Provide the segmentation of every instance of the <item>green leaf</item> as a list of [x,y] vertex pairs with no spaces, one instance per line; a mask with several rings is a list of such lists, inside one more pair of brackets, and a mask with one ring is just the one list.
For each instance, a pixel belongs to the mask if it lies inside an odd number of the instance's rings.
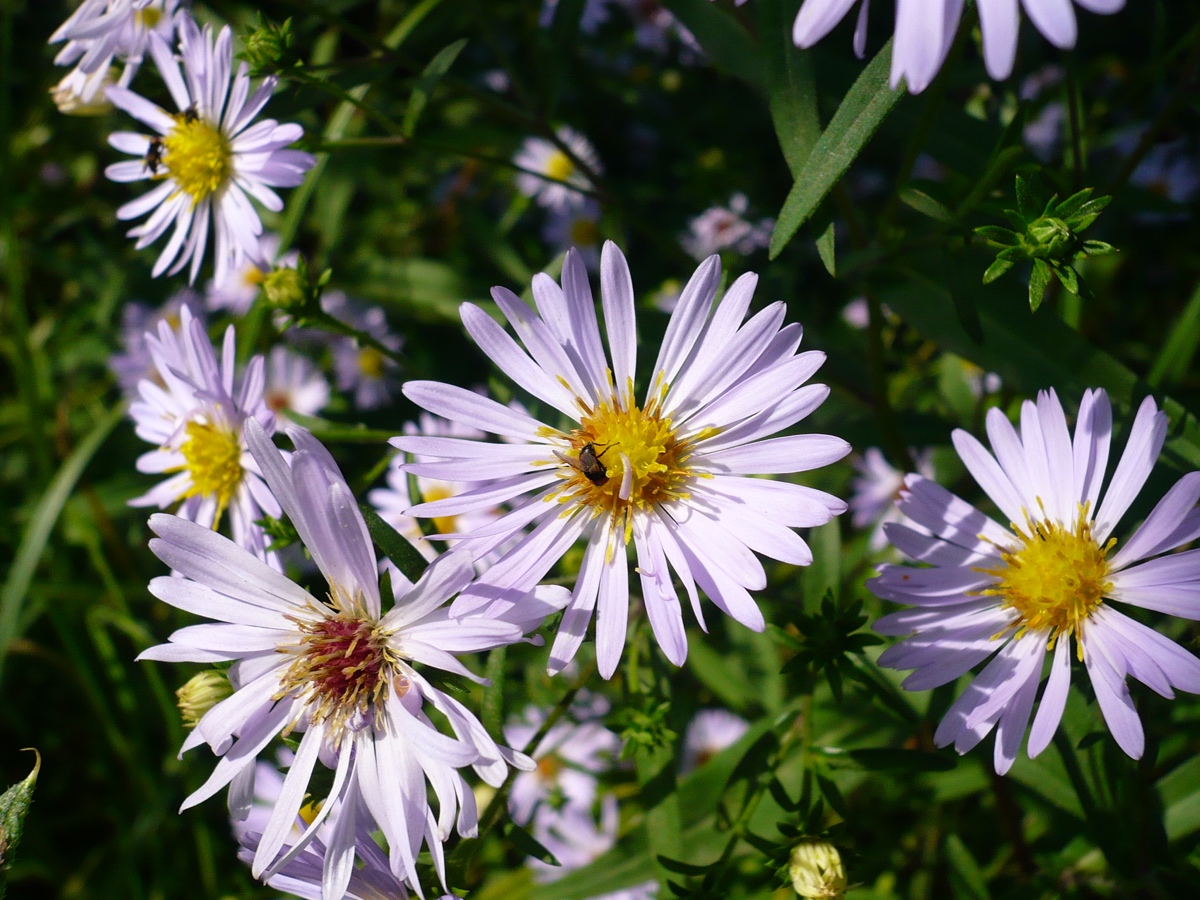
[[892,90],[889,85],[892,44],[890,40],[865,69],[847,93],[829,125],[814,146],[780,212],[771,241],[770,258],[776,258],[804,222],[808,220],[821,202],[842,176],[870,139],[884,118],[902,96],[902,92]]
[[1018,213],[1024,220],[1029,221],[1037,218],[1041,212],[1041,205],[1039,201],[1037,188],[1033,180],[1028,181],[1018,173],[1015,180],[1015,188],[1018,205]]
[[412,544],[402,536],[371,507],[365,503],[360,503],[359,507],[372,540],[409,580],[415,584],[428,566],[428,562]]
[[738,20],[707,0],[664,0],[664,4],[692,34],[717,69],[757,87],[763,85],[763,69],[758,46]]
[[974,229],[975,233],[989,242],[1002,246],[1012,246],[1018,241],[1018,235],[1011,230],[1000,226],[988,225]]
[[12,786],[0,796],[0,899],[4,895],[6,884],[6,873],[11,865],[22,834],[24,822],[28,812],[41,764],[40,753],[35,749],[26,747],[35,753],[35,763],[33,769],[25,779]]
[[402,125],[403,134],[408,137],[412,137],[420,116],[428,102],[429,98],[437,84],[450,68],[467,43],[467,39],[463,38],[450,44],[437,53],[426,67],[411,92]]
[[832,220],[816,242],[819,257],[830,275],[836,278],[835,237],[835,227]]
[[989,284],[1010,270],[1015,263],[1011,260],[998,257],[988,268],[983,275],[983,284]]
[[114,408],[93,427],[91,432],[80,442],[63,463],[35,507],[35,511],[25,530],[0,593],[0,674],[12,641],[18,634],[22,609],[37,566],[53,529],[64,506],[87,466],[126,412],[122,403]]
[[1028,296],[1030,309],[1035,312],[1040,307],[1051,278],[1052,270],[1044,260],[1033,260],[1033,264],[1028,287]]
[[1187,305],[1173,326],[1166,343],[1155,360],[1147,379],[1148,383],[1153,387],[1177,384],[1184,378],[1190,369],[1200,343],[1200,283],[1198,283]]
[[[791,29],[798,4],[793,0],[761,0],[757,4],[765,82],[773,124],[785,159],[794,179],[799,176],[821,134],[815,79],[809,53],[796,48],[792,40]],[[833,275],[832,266],[827,263],[827,267]]]
[[1080,281],[1078,275],[1071,266],[1052,263],[1048,263],[1054,273],[1067,291],[1072,294],[1080,295]]
[[991,900],[985,877],[977,862],[958,834],[951,833],[947,837],[945,844],[945,853],[950,872],[950,879],[957,896],[974,900]]
[[902,189],[899,195],[901,202],[918,212],[940,222],[951,222],[954,218],[954,214],[942,203],[924,192],[910,186]]
[[528,857],[536,859],[546,864],[557,867],[562,865],[553,854],[524,828],[516,823],[509,821],[505,827],[504,832],[518,851]]

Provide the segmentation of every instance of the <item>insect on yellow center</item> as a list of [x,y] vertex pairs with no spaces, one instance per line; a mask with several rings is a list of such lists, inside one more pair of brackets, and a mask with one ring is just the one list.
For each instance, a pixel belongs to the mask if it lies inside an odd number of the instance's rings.
[[193,111],[174,115],[176,124],[170,133],[162,140],[165,152],[162,163],[183,192],[191,196],[194,204],[218,191],[230,180],[232,173],[232,150],[228,140],[217,127],[196,116]]
[[1049,521],[1034,522],[1027,517],[1025,529],[1013,526],[1022,541],[1019,547],[1001,552],[1003,564],[983,571],[998,578],[1000,582],[981,594],[1002,597],[1005,606],[1014,609],[1021,617],[1014,625],[1018,637],[1029,631],[1051,630],[1050,649],[1060,635],[1076,633],[1101,604],[1105,594],[1112,590],[1107,555],[1117,541],[1110,539],[1103,547],[1094,538],[1086,507],[1081,507],[1074,527],[1068,528]]
[[281,680],[281,688],[276,699],[297,690],[305,701],[314,723],[324,723],[334,736],[348,728],[360,728],[369,723],[368,716],[379,716],[389,690],[394,689],[402,696],[408,690],[408,682],[400,676],[393,677],[397,658],[388,645],[387,636],[375,622],[352,613],[341,613],[314,621],[294,619],[301,634],[299,644],[280,648],[281,652],[294,653],[294,659]]
[[187,438],[179,449],[185,460],[185,467],[191,477],[192,485],[185,496],[211,496],[217,499],[217,507],[214,528],[242,481],[244,471],[241,464],[242,451],[238,437],[233,431],[210,424],[193,421],[186,426]]
[[358,353],[358,365],[363,376],[372,379],[380,379],[384,374],[385,358],[382,352],[373,347],[362,347]]
[[567,181],[575,172],[575,166],[569,156],[562,151],[555,149],[546,160],[543,173],[548,177],[559,181]]
[[686,487],[694,474],[688,464],[697,441],[712,434],[709,430],[685,439],[679,435],[670,417],[661,411],[661,400],[666,388],[644,408],[632,403],[627,409],[615,395],[593,407],[580,402],[583,409],[580,426],[568,435],[569,448],[560,452],[561,474],[564,480],[557,493],[559,503],[576,503],[591,507],[596,515],[607,513],[624,525],[626,542],[632,537],[632,513],[690,495]]

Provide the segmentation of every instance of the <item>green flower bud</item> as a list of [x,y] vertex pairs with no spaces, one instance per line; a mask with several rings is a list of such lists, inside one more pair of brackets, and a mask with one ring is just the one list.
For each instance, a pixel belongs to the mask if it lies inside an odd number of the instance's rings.
[[225,674],[216,670],[210,670],[197,674],[176,691],[177,702],[185,727],[193,728],[207,712],[220,701],[232,695],[232,687]]
[[260,26],[245,37],[245,49],[242,56],[255,72],[268,72],[278,70],[292,44],[291,19],[286,20],[281,26],[276,26],[260,18]]
[[1071,228],[1061,219],[1053,217],[1041,217],[1030,223],[1027,228],[1027,235],[1030,246],[1030,255],[1035,258],[1046,258],[1055,259],[1064,257],[1071,252],[1077,239]]
[[789,864],[789,873],[794,889],[799,896],[813,900],[838,900],[844,896],[847,888],[847,879],[839,852],[832,844],[818,839],[805,839],[792,849]]
[[307,292],[307,286],[301,273],[295,268],[279,267],[264,275],[262,286],[269,304],[282,309],[299,309],[304,305]]

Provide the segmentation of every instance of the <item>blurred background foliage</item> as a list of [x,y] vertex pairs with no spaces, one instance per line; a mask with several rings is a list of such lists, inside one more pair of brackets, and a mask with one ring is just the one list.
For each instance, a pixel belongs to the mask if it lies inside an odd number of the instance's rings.
[[[461,300],[484,303],[493,284],[525,290],[535,271],[557,272],[562,250],[543,239],[544,212],[514,189],[512,158],[523,140],[566,124],[591,138],[604,165],[595,182],[600,234],[625,248],[635,277],[643,343],[654,346],[667,322],[652,298],[695,266],[679,242],[691,218],[744,192],[752,217],[779,216],[771,251],[724,254],[728,277],[758,271],[757,306],[781,299],[828,362],[819,375],[834,391],[808,428],[842,435],[860,451],[877,445],[897,468],[912,468],[912,450],[932,446],[939,480],[973,500],[979,494],[947,448],[953,427],[978,430],[988,406],[1014,411],[1021,400],[1052,386],[1072,409],[1085,387],[1106,387],[1122,412],[1152,389],[1172,417],[1166,459],[1147,498],[1200,463],[1200,381],[1193,363],[1200,338],[1199,6],[1190,0],[1142,0],[1116,16],[1081,15],[1079,48],[1064,55],[1025,28],[1015,77],[998,84],[985,78],[973,17],[936,82],[920,96],[890,95],[885,83],[890,10],[876,9],[867,46],[876,63],[855,61],[846,24],[812,51],[796,52],[787,39],[797,0],[667,0],[700,47],[672,38],[660,49],[639,46],[633,20],[620,8],[593,35],[579,32],[580,0],[563,0],[548,27],[535,0],[299,0],[196,4],[198,19],[233,23],[239,41],[264,24],[290,23],[291,42],[269,115],[302,124],[319,167],[267,224],[348,295],[379,305],[404,339],[402,376],[482,385],[493,375],[456,320]],[[988,752],[933,751],[931,732],[956,690],[904,694],[862,628],[885,607],[862,587],[882,553],[846,517],[809,535],[817,560],[806,571],[777,564],[759,601],[772,628],[758,636],[721,617],[691,635],[688,665],[676,671],[663,661],[641,622],[606,693],[634,761],[610,776],[622,801],[622,838],[605,858],[548,886],[534,882],[519,842],[498,829],[486,837],[459,885],[481,898],[582,899],[656,878],[693,897],[786,896],[774,879],[781,849],[799,834],[831,829],[859,898],[1186,897],[1200,888],[1200,701],[1135,691],[1149,740],[1145,758],[1133,763],[1116,750],[1084,685],[1071,696],[1062,737],[1038,760],[1020,759],[1007,778],[992,775]],[[122,307],[132,299],[158,305],[181,284],[150,279],[151,251],[136,252],[113,213],[131,195],[102,172],[117,156],[104,141],[127,120],[60,116],[47,91],[60,76],[45,40],[70,11],[63,2],[0,4],[0,573],[0,774],[8,785],[29,772],[28,745],[42,751],[42,775],[8,891],[11,898],[271,897],[237,861],[221,802],[175,813],[207,767],[175,756],[184,733],[172,694],[190,672],[131,660],[186,620],[145,591],[161,567],[146,550],[145,512],[125,506],[150,484],[106,360],[119,348]],[[1007,223],[1018,173],[1062,199],[1085,187],[1114,200],[1086,233],[1118,251],[1075,263],[1092,293],[1082,300],[1053,283],[1036,315],[1028,308],[1028,263],[985,287],[982,276],[997,253],[973,229]],[[553,707],[573,682],[544,676],[544,650],[520,645],[475,666],[501,678],[472,698],[491,728],[529,703]],[[366,490],[389,452],[383,441],[342,428],[357,423],[394,435],[415,413],[404,401],[361,415],[343,398],[328,410],[324,434],[355,488]],[[719,704],[752,723],[740,742],[677,780],[678,743],[694,710]],[[238,326],[242,357],[268,349],[279,337],[261,303]],[[847,497],[853,472],[849,462],[815,474],[811,483]],[[1143,616],[1195,650],[1196,626]]]

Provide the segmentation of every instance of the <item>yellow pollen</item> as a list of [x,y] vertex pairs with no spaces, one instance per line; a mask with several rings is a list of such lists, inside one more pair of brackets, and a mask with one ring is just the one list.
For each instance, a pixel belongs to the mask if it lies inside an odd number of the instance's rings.
[[[426,503],[431,503],[449,498],[456,495],[447,486],[439,484],[422,490],[422,500]],[[437,532],[443,534],[457,533],[458,529],[457,515],[433,517],[432,521]]]
[[590,219],[582,218],[572,223],[570,231],[570,240],[573,245],[586,247],[595,245],[599,243],[600,233],[596,222]]
[[184,467],[191,476],[192,485],[184,497],[198,496],[213,496],[217,501],[217,509],[213,525],[215,529],[219,523],[220,517],[242,481],[241,449],[238,437],[234,432],[205,423],[193,421],[188,423],[186,430],[187,438],[180,448],[186,462]]
[[[569,445],[560,455],[562,481],[557,492],[558,502],[590,506],[594,515],[608,514],[612,516],[614,530],[623,525],[625,542],[631,539],[633,512],[690,496],[686,486],[694,475],[688,463],[697,442],[716,434],[710,428],[686,439],[678,435],[670,417],[661,412],[661,403],[667,388],[663,387],[644,409],[634,404],[627,410],[615,395],[593,407],[579,401],[583,411],[580,426],[567,436]],[[629,492],[622,497],[628,467]]]
[[[1086,505],[1081,505],[1076,523],[1070,529],[1048,521],[1033,522],[1027,515],[1025,529],[1012,526],[1022,540],[1020,548],[1001,551],[1003,563],[995,568],[980,570],[999,579],[999,583],[980,594],[1002,597],[1004,606],[1014,609],[1021,617],[1013,626],[1019,639],[1027,631],[1052,630],[1047,649],[1052,649],[1059,635],[1078,633],[1112,588],[1107,555],[1116,542],[1113,538],[1101,547],[1094,537]],[[1081,643],[1078,651],[1082,659]]]
[[163,13],[161,7],[149,6],[135,12],[135,23],[149,30],[155,28],[161,20]]
[[174,117],[176,124],[172,130],[163,140],[165,152],[163,164],[182,191],[191,196],[193,205],[223,188],[232,175],[232,150],[228,140],[217,127],[192,114],[180,113]]
[[544,173],[547,177],[560,181],[566,181],[575,173],[575,166],[571,159],[562,151],[557,149],[545,160]]
[[385,360],[383,353],[373,347],[364,347],[359,350],[358,357],[358,364],[361,372],[366,378],[378,379],[383,376]]

